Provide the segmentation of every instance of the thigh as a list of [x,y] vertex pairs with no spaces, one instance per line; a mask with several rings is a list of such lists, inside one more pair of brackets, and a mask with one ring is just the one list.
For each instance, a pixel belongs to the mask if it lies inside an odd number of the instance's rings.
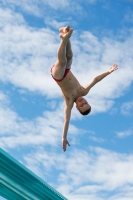
[[62,79],[64,75],[66,69],[66,65],[62,66],[64,65],[61,66],[58,60],[57,60],[52,69],[52,74],[55,79]]

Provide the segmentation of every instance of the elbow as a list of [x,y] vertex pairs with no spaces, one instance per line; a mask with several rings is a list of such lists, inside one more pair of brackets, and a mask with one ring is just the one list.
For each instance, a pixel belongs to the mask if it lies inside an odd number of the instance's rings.
[[65,124],[68,124],[69,123],[69,119],[66,118],[64,121]]
[[94,80],[95,84],[101,80],[97,77],[95,77]]

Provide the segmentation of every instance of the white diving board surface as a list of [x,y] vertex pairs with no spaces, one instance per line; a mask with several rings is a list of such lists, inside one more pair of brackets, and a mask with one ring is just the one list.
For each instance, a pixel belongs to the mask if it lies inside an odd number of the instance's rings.
[[8,200],[68,200],[68,199],[58,192],[48,184],[32,172],[19,162],[2,149],[0,149],[0,196]]

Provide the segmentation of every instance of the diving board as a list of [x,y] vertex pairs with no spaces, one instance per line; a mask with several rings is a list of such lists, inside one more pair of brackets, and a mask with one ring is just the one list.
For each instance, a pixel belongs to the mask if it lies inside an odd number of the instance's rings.
[[48,184],[32,172],[19,162],[2,149],[0,149],[0,195],[6,199],[11,200],[68,200],[68,199],[58,192]]

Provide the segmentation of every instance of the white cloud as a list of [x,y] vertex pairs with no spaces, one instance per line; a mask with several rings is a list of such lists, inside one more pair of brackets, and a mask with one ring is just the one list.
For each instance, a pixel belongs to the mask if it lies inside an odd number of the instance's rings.
[[128,130],[119,132],[116,133],[118,138],[125,138],[131,136],[133,134],[133,130]]
[[[90,94],[95,96],[95,99],[98,95],[98,97],[105,96],[112,99],[113,96],[113,98],[122,95],[125,90],[130,84],[133,80],[132,75],[133,71],[132,66],[132,55],[131,51],[126,51],[125,49],[131,48],[132,45],[133,35],[123,42],[120,42],[115,39],[104,38],[100,41],[90,33],[86,32],[81,35],[81,39],[80,42],[74,41],[74,50],[75,54],[74,61],[74,68],[76,76],[81,80],[84,84],[92,78],[99,73],[100,73],[107,70],[110,65],[114,63],[118,63],[119,67],[119,70],[115,72],[103,80],[94,87],[90,93]],[[89,75],[88,79],[87,77],[87,72]]]
[[[50,148],[54,147],[58,147],[59,144],[60,146],[60,151],[61,149],[61,140],[62,136],[63,120],[63,104],[58,103],[55,109],[54,106],[52,111],[47,111],[46,109],[42,116],[38,116],[35,118],[30,120],[25,118],[20,117],[18,113],[14,110],[11,108],[10,101],[9,97],[2,92],[0,90],[0,144],[1,148],[15,148],[19,146],[23,147],[28,146],[41,146],[39,145],[47,146],[47,144]],[[70,143],[73,144],[78,143],[78,139],[76,139],[77,135],[79,135],[80,132],[85,133],[85,130],[82,130],[70,123],[68,134],[68,139],[70,139]]]
[[133,101],[129,101],[131,102],[126,102],[122,104],[121,109],[121,113],[124,115],[129,116],[133,115]]
[[[1,12],[2,17],[10,15],[12,16],[12,20],[10,19],[6,24],[1,22],[3,27],[2,31],[0,33],[1,50],[0,61],[1,65],[0,74],[0,79],[3,81],[10,82],[20,87],[26,88],[32,91],[39,90],[41,89],[41,92],[45,94],[45,90],[47,90],[47,83],[49,83],[49,91],[54,90],[50,92],[53,96],[59,94],[59,89],[52,79],[49,70],[52,65],[56,61],[55,54],[57,47],[57,38],[52,36],[53,32],[48,29],[44,29],[38,30],[26,26],[26,24],[21,26],[19,23],[20,21],[18,16],[14,12],[14,16],[10,11],[6,10],[4,16]],[[15,25],[12,25],[12,21],[16,18]],[[52,83],[53,87],[50,89]],[[48,57],[45,56],[48,55]]]
[[[55,82],[51,77],[49,69],[52,66],[56,59],[56,53],[59,42],[59,38],[57,33],[47,28],[42,28],[38,29],[29,27],[24,20],[22,16],[15,13],[9,10],[1,10],[0,15],[5,23],[1,21],[2,29],[0,33],[1,50],[0,57],[0,62],[1,66],[0,71],[0,80],[4,82],[9,82],[18,87],[35,92],[39,92],[43,95],[45,95],[50,98],[60,97],[61,93],[59,88]],[[132,64],[133,60],[131,51],[124,51],[132,46],[133,34],[129,37],[128,35],[124,41],[120,42],[115,39],[103,38],[100,40],[89,31],[83,32],[80,35],[76,30],[72,37],[72,43],[74,54],[74,60],[72,68],[72,71],[79,80],[82,85],[86,85],[94,76],[108,69],[110,65],[117,61],[119,65],[119,70],[110,75],[95,86],[87,97],[92,106],[92,114],[99,112],[104,112],[110,109],[114,104],[114,98],[120,97],[130,85],[133,80],[133,73]],[[15,20],[15,24],[11,22]]]
[[31,0],[28,2],[25,0],[20,1],[12,0],[2,0],[1,3],[1,7],[9,8],[13,10],[15,10],[15,8],[19,8],[17,7],[21,8],[21,10],[26,12],[29,13],[33,14],[37,16],[41,16],[42,14],[39,4],[39,1]]
[[[60,134],[57,133],[61,133],[62,122],[62,118],[61,113],[53,111],[54,112],[45,112],[43,117],[36,117],[35,119],[31,120],[21,118],[15,111],[10,108],[10,102],[7,95],[4,95],[1,91],[0,94],[0,103],[1,101],[0,108],[0,136],[1,134],[0,146],[4,148],[14,148],[19,145],[23,146],[47,144],[52,145],[57,145],[60,139]],[[51,115],[52,113],[54,114],[55,112],[55,115]],[[56,123],[53,123],[55,119]]]
[[60,27],[63,27],[67,25],[68,24],[69,24],[67,21],[59,22],[56,20],[52,18],[45,18],[45,24],[55,29],[59,30]]
[[[128,7],[127,11],[126,9],[126,14],[125,14],[123,22],[128,23],[128,24],[131,23],[132,25],[133,21],[133,15],[131,7]],[[132,2],[133,2],[133,1],[132,0]]]
[[[95,95],[94,97],[92,94],[92,97],[89,97],[89,94],[86,99],[87,99],[92,108],[91,113],[92,114],[103,112],[107,112],[114,104],[114,101],[110,100],[105,99],[107,98],[103,99],[105,98],[100,98]],[[91,92],[90,93],[91,95]]]
[[[0,28],[4,29],[4,27],[5,29],[7,24],[12,24],[12,26],[19,25],[24,25],[25,23],[24,19],[22,15],[18,13],[14,13],[12,10],[8,9],[4,9],[0,8]],[[8,35],[5,35],[5,39],[6,37]]]
[[102,138],[99,138],[94,136],[90,136],[89,139],[95,142],[102,143],[106,141]]
[[2,107],[6,106],[9,102],[9,100],[7,96],[8,95],[5,95],[1,90],[0,93],[0,103],[1,107]]
[[[41,148],[36,152],[25,156],[25,161],[27,162],[27,166],[31,169],[33,169],[34,165],[39,164],[40,168],[45,180],[50,176],[47,174],[51,174],[53,169],[60,173],[58,173],[58,180],[54,183],[54,187],[67,197],[67,198],[71,200],[78,199],[86,199],[84,198],[90,199],[93,197],[94,200],[100,199],[103,200],[107,199],[115,200],[115,196],[117,200],[121,198],[124,190],[129,192],[125,194],[125,199],[130,199],[132,192],[131,186],[133,183],[133,167],[132,169],[133,161],[133,155],[122,154],[100,148],[93,148],[91,147],[88,151],[80,150],[75,149],[69,153],[65,154],[53,152],[46,152],[46,149]],[[33,166],[32,160],[36,161]],[[38,166],[35,171],[38,172]],[[107,197],[106,192],[108,192]]]
[[[4,109],[0,107],[0,128],[1,126],[0,132],[1,136],[0,145],[3,148],[14,148],[19,145],[24,146],[40,145],[44,145],[57,146],[60,141],[61,143],[61,136],[62,128],[61,130],[62,124],[62,119],[58,114],[59,113],[52,112],[47,113],[44,117],[38,117],[31,121],[29,120],[23,119],[19,117],[17,113],[8,108]],[[52,118],[53,114],[57,115],[54,115],[54,118]],[[50,121],[49,119],[50,116]]]
[[[56,1],[52,0],[46,1],[48,0],[42,0],[38,1],[34,0],[30,0],[28,3],[26,0],[19,1],[13,0],[2,0],[1,5],[1,7],[7,7],[15,10],[15,8],[18,8],[27,13],[29,13],[38,17],[41,17],[46,15],[47,12],[47,16],[50,15],[51,17],[51,12],[49,15],[48,10],[49,9],[53,10],[60,12],[58,11],[69,12],[73,12],[74,15],[76,13],[73,11],[78,11],[80,13],[82,11],[82,7],[78,2],[74,0],[75,1],[66,0],[68,1],[62,0],[58,0]],[[91,2],[95,0],[90,0],[89,3],[93,3]],[[54,13],[53,15],[55,15]],[[56,15],[57,17],[57,14]]]
[[43,4],[48,5],[54,9],[62,9],[70,6],[70,1],[68,0],[69,1],[62,0],[58,0],[56,1],[52,0],[46,1],[48,0],[43,0],[42,3],[45,3]]
[[[5,149],[13,149],[24,148],[26,152],[28,148],[32,147],[27,155],[22,150],[21,152],[24,156],[25,161],[28,167],[47,181],[50,176],[50,181],[53,186],[71,200],[106,200],[131,200],[133,195],[133,178],[133,155],[122,154],[98,148],[92,148],[85,150],[84,146],[80,149],[74,149],[74,145],[70,146],[71,150],[64,154],[61,149],[61,137],[63,121],[63,104],[58,105],[57,100],[61,95],[60,90],[51,77],[48,69],[52,66],[56,59],[56,52],[58,47],[59,41],[57,29],[66,23],[64,19],[58,21],[56,17],[50,18],[47,13],[46,17],[45,12],[49,5],[56,12],[62,9],[63,13],[72,11],[76,14],[82,14],[82,6],[76,1],[44,1],[46,0],[38,1],[32,0],[29,2],[26,0],[21,1],[11,0],[2,0],[2,5],[8,6],[13,10],[0,8],[0,81],[6,83],[10,83],[19,89],[20,93],[28,91],[37,92],[48,97],[47,106],[51,106],[52,111],[45,111],[42,116],[37,116],[31,120],[20,117],[18,113],[11,108],[10,101],[7,95],[0,91],[0,131],[1,137],[0,142],[0,146]],[[132,51],[127,49],[132,49],[133,43],[133,30],[130,28],[130,34],[124,30],[114,36],[111,35],[112,39],[104,36],[100,39],[88,31],[83,32],[74,30],[72,38],[72,46],[74,53],[72,71],[83,85],[90,81],[94,76],[108,69],[108,66],[117,61],[119,65],[119,70],[115,72],[99,83],[92,89],[87,97],[87,99],[92,106],[92,114],[100,112],[105,112],[115,106],[115,98],[118,98],[125,93],[133,81],[133,71],[132,64],[133,62]],[[53,32],[50,28],[34,28],[29,26],[21,14],[13,12],[15,6],[27,12],[38,16],[45,16],[46,26],[55,28]],[[70,123],[68,136],[71,144],[78,144],[78,134],[95,133],[92,131],[82,130]],[[129,114],[129,110],[132,109],[132,102],[125,102],[121,108],[122,114]],[[133,133],[131,129],[123,132],[118,132],[117,136],[121,138],[128,137]],[[79,119],[83,119],[74,106],[72,113],[72,120]],[[105,142],[102,138],[88,135],[88,138],[97,142]],[[95,4],[95,0],[86,1]],[[58,147],[60,151],[57,153]]]

